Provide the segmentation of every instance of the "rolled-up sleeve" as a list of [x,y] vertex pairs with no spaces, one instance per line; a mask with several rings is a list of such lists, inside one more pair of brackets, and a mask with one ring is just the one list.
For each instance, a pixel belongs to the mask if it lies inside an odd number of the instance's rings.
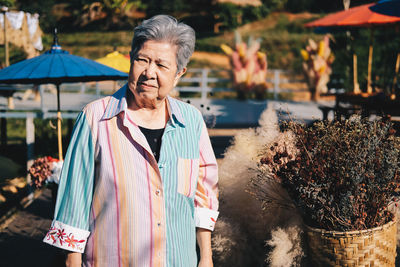
[[200,153],[200,159],[199,174],[195,199],[195,221],[196,227],[207,229],[213,231],[219,213],[218,210],[219,203],[218,202],[218,168],[214,152],[212,148],[206,126],[203,122],[199,143]]
[[81,112],[77,118],[69,147],[67,151],[61,174],[54,217],[51,227],[43,241],[54,246],[71,251],[83,253],[89,233],[89,217],[92,201],[94,178],[94,161],[95,147],[92,136],[91,129],[88,123],[85,113]]

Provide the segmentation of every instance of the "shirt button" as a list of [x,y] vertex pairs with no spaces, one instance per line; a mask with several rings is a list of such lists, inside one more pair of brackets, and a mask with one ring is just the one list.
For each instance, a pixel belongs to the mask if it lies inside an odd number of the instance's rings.
[[159,166],[159,168],[164,168],[165,166],[165,164],[164,163],[160,163]]
[[161,191],[157,189],[155,192],[156,195],[159,196],[161,192]]
[[157,225],[159,228],[161,226],[161,222],[158,222]]

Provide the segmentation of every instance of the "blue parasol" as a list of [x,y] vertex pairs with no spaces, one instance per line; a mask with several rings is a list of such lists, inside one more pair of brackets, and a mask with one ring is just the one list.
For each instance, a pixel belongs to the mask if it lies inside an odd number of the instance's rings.
[[381,0],[375,5],[369,8],[374,12],[386,15],[400,17],[400,0]]
[[57,125],[58,137],[59,159],[62,160],[61,125],[60,98],[60,83],[82,82],[112,80],[123,80],[127,78],[127,74],[115,69],[85,58],[69,54],[70,53],[62,49],[58,43],[57,30],[55,30],[54,41],[53,45],[50,50],[39,56],[19,62],[0,70],[0,83],[7,84],[55,84],[57,88]]

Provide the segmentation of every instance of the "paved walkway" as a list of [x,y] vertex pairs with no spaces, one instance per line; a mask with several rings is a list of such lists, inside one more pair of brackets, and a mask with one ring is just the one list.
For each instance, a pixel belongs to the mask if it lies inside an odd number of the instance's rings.
[[51,190],[45,189],[39,197],[33,201],[31,205],[15,214],[10,223],[0,233],[0,253],[1,251],[0,264],[1,267],[55,267],[63,266],[63,256],[59,250],[42,242],[42,240],[50,226],[53,215],[53,207],[51,197]]

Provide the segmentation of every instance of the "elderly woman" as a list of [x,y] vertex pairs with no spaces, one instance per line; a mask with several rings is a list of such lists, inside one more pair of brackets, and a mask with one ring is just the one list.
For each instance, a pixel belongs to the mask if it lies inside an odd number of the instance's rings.
[[[169,16],[159,15],[145,21],[134,30],[131,55],[131,65],[128,83],[114,94],[88,104],[78,116],[61,175],[54,220],[44,242],[69,251],[66,262],[68,266],[138,266],[169,266],[173,267],[212,266],[211,249],[211,233],[218,215],[217,184],[217,168],[216,161],[202,116],[198,110],[191,106],[168,96],[186,70],[186,66],[194,49],[195,34],[192,28]],[[200,249],[200,262],[197,261],[196,238]]]

